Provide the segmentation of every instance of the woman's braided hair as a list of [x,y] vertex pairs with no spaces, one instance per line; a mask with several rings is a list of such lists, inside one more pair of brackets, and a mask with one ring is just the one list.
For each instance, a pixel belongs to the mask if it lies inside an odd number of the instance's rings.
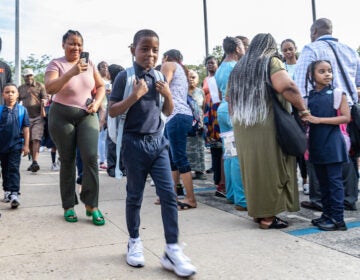
[[276,41],[271,34],[261,34],[256,35],[251,42],[248,50],[235,66],[229,78],[228,90],[228,94],[230,98],[230,105],[233,111],[233,118],[239,121],[241,125],[250,126],[263,122],[268,118],[269,109],[268,105],[270,100],[270,96],[268,92],[267,87],[270,82],[269,63],[273,56],[277,56],[278,54]]

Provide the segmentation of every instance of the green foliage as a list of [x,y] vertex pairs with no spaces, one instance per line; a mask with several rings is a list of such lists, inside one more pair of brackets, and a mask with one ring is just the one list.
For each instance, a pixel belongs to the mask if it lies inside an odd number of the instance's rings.
[[210,55],[214,56],[217,60],[219,64],[222,59],[224,54],[224,52],[222,46],[219,45],[214,47],[212,53]]
[[[34,54],[29,55],[25,60],[21,59],[21,74],[24,68],[32,68],[34,72],[35,76],[34,79],[40,83],[44,83],[44,76],[46,68],[51,59],[51,57],[47,55],[42,55],[41,58],[36,58]],[[9,65],[11,69],[13,78],[15,75],[15,67],[13,62],[9,62],[4,60],[0,58],[0,60],[1,60]],[[22,78],[22,83],[24,82]]]
[[[193,70],[197,72],[199,76],[199,86],[202,85],[203,80],[205,79],[207,75],[207,71],[204,63],[203,64],[195,65],[186,65],[187,68]],[[224,54],[222,46],[215,46],[212,51],[209,55],[214,56],[217,60],[219,64]],[[205,56],[204,58],[204,62],[205,62]]]
[[34,54],[29,55],[25,60],[21,60],[21,71],[26,68],[32,68],[34,72],[35,75],[34,79],[40,83],[44,83],[44,74],[47,66],[51,59],[51,57],[47,55],[42,55],[40,59],[36,58]]

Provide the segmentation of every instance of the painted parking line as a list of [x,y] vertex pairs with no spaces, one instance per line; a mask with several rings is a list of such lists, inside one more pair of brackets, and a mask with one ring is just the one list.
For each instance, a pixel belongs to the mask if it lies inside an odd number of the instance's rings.
[[[290,231],[286,231],[286,233],[287,233],[294,236],[302,236],[311,234],[315,234],[321,232],[325,232],[315,227],[309,227],[307,228],[299,229]],[[348,229],[360,227],[360,221],[353,221],[355,222],[350,222],[346,223]]]
[[216,187],[199,187],[194,185],[194,193],[205,192],[209,191],[213,191],[216,190]]

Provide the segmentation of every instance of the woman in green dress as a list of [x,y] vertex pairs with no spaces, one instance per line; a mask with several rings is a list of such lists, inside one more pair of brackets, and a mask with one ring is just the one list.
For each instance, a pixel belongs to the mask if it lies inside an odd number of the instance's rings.
[[290,103],[298,109],[299,113],[306,114],[306,109],[303,100],[297,87],[288,74],[282,62],[277,56],[277,45],[271,34],[258,34],[253,39],[247,52],[235,67],[229,79],[228,92],[230,110],[232,114],[237,152],[239,158],[247,202],[248,213],[263,229],[274,228],[285,228],[289,224],[275,215],[285,211],[299,211],[298,191],[296,171],[296,158],[284,154],[277,142],[273,111],[272,107],[271,94],[266,88],[269,83],[275,90],[279,99],[285,108],[290,109]]

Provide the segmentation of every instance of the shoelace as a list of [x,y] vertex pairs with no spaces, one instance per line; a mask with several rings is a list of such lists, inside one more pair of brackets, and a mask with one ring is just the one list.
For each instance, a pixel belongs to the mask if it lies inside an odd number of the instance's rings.
[[190,258],[189,258],[183,253],[183,249],[186,247],[186,243],[181,243],[179,247],[178,245],[178,248],[174,249],[169,249],[173,254],[174,255],[177,257],[178,261],[183,262],[191,262]]
[[130,245],[130,250],[132,254],[137,254],[142,253],[142,244],[139,241],[137,242],[132,243],[131,241],[132,245],[131,247]]

